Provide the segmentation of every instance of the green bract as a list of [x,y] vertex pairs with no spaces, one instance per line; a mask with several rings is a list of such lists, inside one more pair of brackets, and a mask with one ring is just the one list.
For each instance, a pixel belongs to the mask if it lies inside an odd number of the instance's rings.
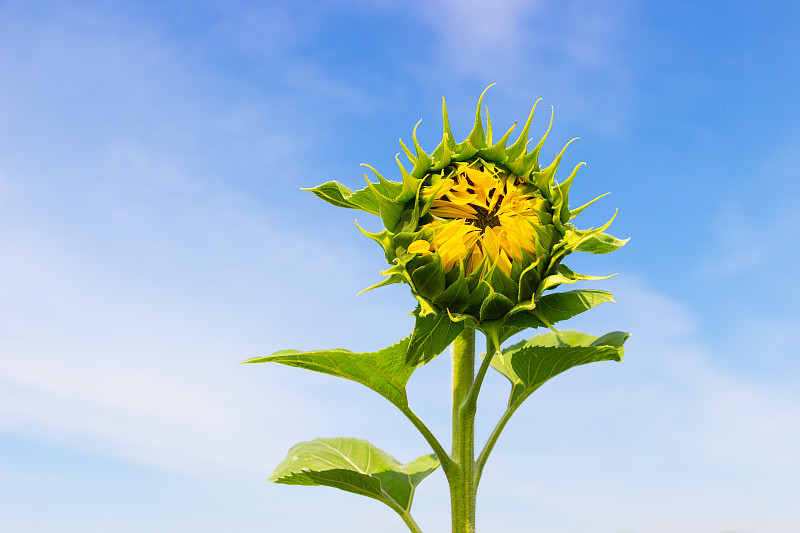
[[401,140],[401,146],[413,166],[409,172],[397,157],[401,181],[389,181],[373,168],[377,181],[356,192],[333,180],[310,190],[320,198],[337,206],[361,210],[380,216],[385,229],[378,233],[363,232],[381,245],[390,267],[382,273],[388,278],[370,288],[396,283],[407,283],[420,306],[416,314],[418,322],[428,315],[446,315],[449,321],[477,328],[496,339],[508,336],[512,323],[531,322],[530,326],[551,325],[538,305],[544,292],[565,283],[599,278],[576,273],[561,263],[571,252],[609,253],[628,242],[604,233],[614,217],[601,228],[577,229],[570,221],[596,199],[576,209],[569,209],[568,194],[581,162],[561,184],[554,178],[566,146],[547,167],[541,168],[538,157],[551,128],[528,152],[528,135],[536,104],[533,108],[520,135],[512,145],[506,146],[515,124],[495,143],[487,110],[485,129],[481,117],[482,94],[478,101],[474,127],[464,142],[456,143],[450,128],[446,106],[443,101],[443,139],[430,155],[420,147],[414,126],[412,151]]

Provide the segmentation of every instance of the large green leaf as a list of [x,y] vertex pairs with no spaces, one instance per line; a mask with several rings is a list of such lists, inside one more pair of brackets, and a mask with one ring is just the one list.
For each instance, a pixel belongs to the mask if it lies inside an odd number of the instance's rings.
[[419,306],[413,313],[416,319],[414,329],[411,335],[408,350],[406,356],[407,366],[417,367],[430,361],[444,351],[464,329],[464,322],[452,322],[448,313],[443,311],[421,316]]
[[393,457],[366,441],[352,438],[319,438],[293,446],[286,457],[277,467],[268,481],[285,484],[329,486],[376,499],[385,503],[401,514],[409,512],[416,486],[439,466],[439,462],[434,455],[424,455],[405,465],[398,463]]
[[401,408],[408,405],[405,386],[415,367],[406,364],[406,355],[409,343],[409,337],[394,345],[373,353],[356,353],[342,349],[323,350],[304,352],[293,350],[283,350],[270,355],[248,359],[243,363],[254,363],[273,362],[303,368],[352,380],[362,384],[377,392]]
[[616,331],[597,337],[576,331],[565,331],[558,333],[552,332],[536,336],[511,346],[494,355],[490,365],[508,378],[512,385],[509,405],[522,401],[551,378],[575,366],[597,361],[621,361],[624,352],[623,345],[629,336],[628,333]]

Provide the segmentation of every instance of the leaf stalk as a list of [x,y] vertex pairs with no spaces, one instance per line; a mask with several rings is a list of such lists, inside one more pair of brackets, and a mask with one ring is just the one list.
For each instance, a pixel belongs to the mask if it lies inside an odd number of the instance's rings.
[[448,478],[452,475],[456,466],[454,461],[447,453],[444,448],[435,436],[419,417],[412,411],[408,405],[403,406],[397,405],[401,412],[406,416],[422,435],[431,447],[439,460],[442,466],[443,471]]

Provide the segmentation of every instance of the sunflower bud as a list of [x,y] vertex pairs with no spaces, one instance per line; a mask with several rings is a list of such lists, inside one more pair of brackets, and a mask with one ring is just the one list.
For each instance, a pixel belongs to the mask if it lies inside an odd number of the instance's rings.
[[565,256],[575,251],[605,253],[615,250],[627,242],[603,233],[613,219],[599,229],[578,230],[571,223],[572,218],[595,200],[575,210],[568,209],[569,188],[581,164],[561,183],[556,182],[555,175],[566,146],[547,167],[542,168],[537,158],[551,127],[529,153],[528,133],[536,106],[532,110],[518,139],[509,147],[507,143],[515,125],[494,144],[488,112],[486,130],[481,117],[482,94],[477,107],[474,127],[466,140],[457,144],[450,129],[446,106],[443,101],[443,140],[430,156],[421,148],[413,131],[413,152],[401,140],[401,146],[413,165],[410,173],[397,158],[402,181],[388,181],[370,166],[377,180],[356,193],[335,182],[329,182],[311,190],[322,199],[339,206],[363,210],[381,216],[385,229],[379,233],[363,232],[381,245],[390,267],[381,273],[388,278],[371,288],[399,282],[408,284],[414,297],[420,302],[420,315],[447,312],[454,321],[465,320],[476,326],[502,321],[521,311],[535,311],[537,301],[544,291],[565,283],[598,278],[575,273],[561,263]]

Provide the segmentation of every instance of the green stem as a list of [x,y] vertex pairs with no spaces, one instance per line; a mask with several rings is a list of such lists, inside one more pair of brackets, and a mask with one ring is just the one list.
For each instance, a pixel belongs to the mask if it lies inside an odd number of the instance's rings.
[[493,341],[487,336],[487,346],[486,355],[483,360],[477,375],[470,389],[466,402],[471,408],[476,409],[478,395],[484,379],[493,357],[496,352]]
[[[512,415],[520,405],[521,401],[510,404],[493,430],[489,438],[478,457],[475,468],[474,479],[475,489],[477,489],[485,464],[500,434]],[[483,361],[481,369],[483,372],[489,366],[492,358],[499,350],[499,346],[497,342],[487,337],[487,348],[486,355]],[[477,402],[477,393],[476,391],[474,401]]]
[[396,404],[403,414],[407,417],[423,436],[432,448],[435,454],[441,463],[443,471],[448,478],[453,474],[456,464],[450,457],[438,440],[420,418],[406,405],[405,406]]
[[469,402],[474,383],[475,329],[465,328],[463,332],[457,337],[453,345],[452,445],[452,458],[455,463],[455,473],[447,478],[450,485],[451,499],[452,533],[475,533],[475,495],[474,428],[475,406],[474,402]]
[[476,489],[480,481],[481,476],[487,460],[506,424],[522,402],[520,399],[509,405],[490,435],[476,462],[475,477],[474,481]]
[[423,533],[420,527],[406,510],[405,510],[398,507],[394,509],[399,514],[406,524],[410,530],[414,533]]

